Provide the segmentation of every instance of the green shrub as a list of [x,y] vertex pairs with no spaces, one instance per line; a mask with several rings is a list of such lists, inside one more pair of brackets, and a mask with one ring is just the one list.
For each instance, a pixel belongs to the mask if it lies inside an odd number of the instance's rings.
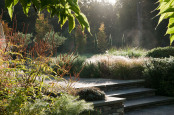
[[146,56],[147,57],[159,58],[163,58],[167,57],[174,56],[174,47],[157,47],[159,48],[155,48],[149,51],[148,52]]
[[46,33],[43,39],[43,40],[48,42],[49,44],[50,45],[55,48],[57,48],[64,43],[67,38],[65,38],[65,37],[60,35],[60,33],[56,32],[55,33],[52,29],[51,31]]
[[31,43],[32,42],[31,38],[34,36],[31,34],[24,34],[20,32],[18,32],[16,38],[17,40],[17,38],[21,40],[24,40],[24,45],[27,45]]
[[87,101],[94,101],[101,100],[105,100],[105,93],[99,89],[97,88],[93,88],[95,87],[91,88],[83,88],[78,90],[77,93],[77,95],[81,98],[79,99],[83,99]]
[[90,63],[86,63],[83,69],[80,74],[80,77],[93,78],[100,78],[101,76],[101,74],[98,64]]
[[146,62],[146,64],[144,72],[143,72],[146,79],[147,84],[146,82],[147,87],[153,88],[157,89],[157,94],[170,96],[174,96],[174,57],[169,57],[171,58],[158,59],[160,58],[154,58],[148,59],[150,60]]

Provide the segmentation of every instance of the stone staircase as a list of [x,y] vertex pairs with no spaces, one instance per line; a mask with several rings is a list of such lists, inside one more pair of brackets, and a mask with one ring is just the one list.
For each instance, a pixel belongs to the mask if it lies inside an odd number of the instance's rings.
[[169,104],[173,101],[174,101],[174,99],[169,97],[160,96],[156,96],[155,93],[155,89],[144,88],[144,80],[136,80],[134,81],[128,82],[117,84],[107,87],[108,86],[104,87],[107,89],[103,89],[108,97],[116,97],[125,98],[126,100],[124,103],[124,107],[125,111],[128,111],[133,109],[142,108],[148,106],[158,105]]
[[[107,100],[105,101],[97,101],[93,102],[95,107],[100,109],[103,110],[103,115],[123,115],[124,113],[125,112],[137,109],[141,109],[146,107],[153,106],[169,104],[174,103],[174,98],[169,97],[159,96],[155,95],[155,89],[145,88],[144,87],[144,80],[122,80],[122,81],[105,84],[100,84],[92,85],[99,88],[105,92],[107,96]],[[112,106],[117,106],[120,108],[115,108]],[[116,103],[116,105],[113,104]],[[124,107],[124,109],[121,108]],[[115,114],[112,114],[113,113]]]

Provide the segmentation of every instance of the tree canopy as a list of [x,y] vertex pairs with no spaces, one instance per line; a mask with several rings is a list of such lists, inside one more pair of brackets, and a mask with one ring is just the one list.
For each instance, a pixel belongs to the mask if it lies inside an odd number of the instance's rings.
[[157,9],[158,10],[159,10],[158,16],[159,14],[160,16],[159,20],[158,24],[159,24],[165,19],[169,19],[169,22],[167,28],[168,28],[166,32],[166,34],[170,34],[170,46],[174,40],[174,0],[159,0],[159,5]]
[[37,12],[43,11],[45,9],[50,13],[51,17],[57,16],[58,18],[58,22],[60,23],[61,27],[65,24],[66,21],[69,21],[69,32],[71,32],[75,27],[75,19],[77,19],[80,24],[82,28],[83,31],[86,28],[90,33],[90,29],[88,21],[86,17],[81,11],[78,4],[78,0],[5,0],[5,4],[8,10],[8,12],[12,20],[12,18],[14,10],[14,6],[20,3],[23,8],[23,11],[25,15],[28,15],[29,10],[31,6],[33,6]]

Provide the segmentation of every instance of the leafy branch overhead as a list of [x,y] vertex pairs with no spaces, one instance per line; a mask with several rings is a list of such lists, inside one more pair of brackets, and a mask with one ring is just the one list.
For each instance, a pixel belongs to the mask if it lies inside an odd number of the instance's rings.
[[12,20],[12,18],[14,10],[14,6],[19,3],[22,5],[24,14],[27,15],[28,15],[29,10],[32,5],[36,10],[37,11],[43,11],[45,8],[50,13],[51,17],[56,16],[58,17],[58,21],[61,25],[61,27],[66,23],[64,22],[69,21],[69,32],[71,32],[75,27],[75,20],[76,18],[79,22],[82,28],[83,31],[86,28],[90,33],[90,29],[88,21],[85,15],[81,12],[78,4],[78,0],[5,0],[5,3],[8,10],[9,14]]
[[159,21],[158,24],[159,24],[165,19],[169,19],[168,28],[166,34],[170,34],[170,46],[174,40],[174,0],[159,0],[159,5],[157,9],[158,11],[159,9],[159,12],[157,16],[160,15]]

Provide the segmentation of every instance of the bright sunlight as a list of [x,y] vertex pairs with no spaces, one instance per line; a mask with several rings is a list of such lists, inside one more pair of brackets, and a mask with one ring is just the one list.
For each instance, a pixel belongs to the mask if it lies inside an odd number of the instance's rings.
[[117,0],[105,0],[107,1],[111,4],[115,4]]
[[101,2],[103,1],[107,3],[109,3],[113,5],[115,4],[117,0],[97,0]]

